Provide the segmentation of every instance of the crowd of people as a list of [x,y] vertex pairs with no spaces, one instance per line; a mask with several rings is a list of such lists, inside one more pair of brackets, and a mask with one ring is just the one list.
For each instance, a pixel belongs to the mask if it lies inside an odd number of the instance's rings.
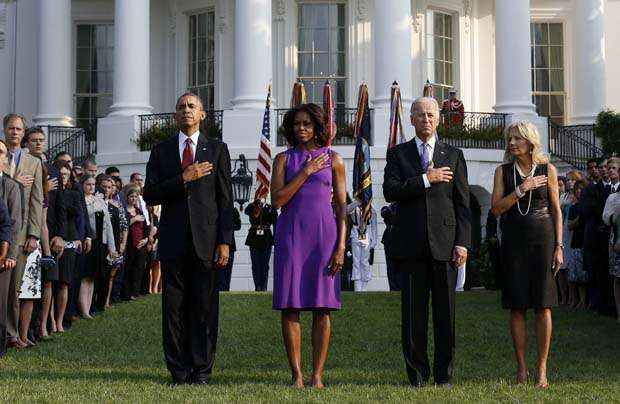
[[9,114],[3,119],[4,141],[0,140],[0,297],[0,357],[10,348],[24,349],[34,346],[58,333],[64,333],[79,319],[91,319],[117,303],[136,300],[142,295],[161,293],[159,262],[157,258],[159,207],[147,206],[142,196],[144,181],[140,173],[132,173],[129,183],[124,184],[117,167],[108,167],[102,174],[94,159],[86,159],[79,166],[70,154],[64,151],[52,156],[46,155],[46,132],[41,127],[27,127],[26,120],[18,114]]

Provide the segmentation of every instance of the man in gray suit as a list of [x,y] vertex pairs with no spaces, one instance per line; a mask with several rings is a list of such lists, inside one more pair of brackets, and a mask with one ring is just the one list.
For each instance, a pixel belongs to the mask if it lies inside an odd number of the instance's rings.
[[11,274],[17,262],[18,246],[15,240],[17,240],[22,223],[22,195],[19,183],[3,173],[8,161],[7,156],[8,151],[5,143],[0,139],[0,198],[4,201],[8,208],[12,223],[12,236],[7,258],[3,267],[0,267],[0,358],[4,355],[6,348],[7,308],[9,288],[11,278]]

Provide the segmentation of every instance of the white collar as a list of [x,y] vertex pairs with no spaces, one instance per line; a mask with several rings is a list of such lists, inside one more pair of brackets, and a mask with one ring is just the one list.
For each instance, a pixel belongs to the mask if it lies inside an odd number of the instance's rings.
[[[427,144],[432,148],[430,149],[434,149],[436,142],[437,137],[436,136],[434,133],[427,142]],[[417,136],[414,137],[417,146],[418,148],[418,150],[423,143],[423,141]]]
[[179,144],[184,146],[186,139],[190,138],[192,140],[193,144],[193,145],[197,145],[198,140],[200,133],[198,129],[196,132],[195,132],[190,136],[189,137],[181,131],[180,130],[178,134]]

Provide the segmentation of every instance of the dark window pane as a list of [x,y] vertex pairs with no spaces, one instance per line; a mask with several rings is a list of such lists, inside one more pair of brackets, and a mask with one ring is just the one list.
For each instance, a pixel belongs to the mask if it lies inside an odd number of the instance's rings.
[[550,115],[553,116],[563,116],[564,112],[564,96],[562,95],[551,95],[549,101],[550,111]]
[[453,71],[452,67],[453,67],[451,63],[445,63],[445,84],[452,86],[453,84]]
[[196,26],[196,21],[197,17],[194,15],[193,15],[189,17],[189,38],[191,39],[196,37],[196,31],[197,33]]
[[213,37],[209,37],[207,41],[207,58],[212,58],[215,53],[214,45],[215,43]]
[[197,76],[197,85],[201,86],[202,85],[206,84],[206,78],[207,74],[206,67],[206,63],[204,62],[200,62],[198,63]]
[[549,49],[550,48],[546,47],[537,46],[536,48],[535,46],[535,67],[540,68],[545,68],[549,67]]
[[339,53],[330,55],[330,75],[343,76],[345,75],[345,57],[344,53]]
[[434,40],[434,47],[435,59],[440,60],[445,60],[444,57],[445,57],[444,52],[444,41],[443,39],[439,37],[435,37]]
[[537,111],[538,114],[542,116],[549,116],[549,96],[547,95],[535,95],[535,103]]
[[103,87],[103,83],[99,83],[99,79],[97,71],[92,71],[90,72],[91,82],[91,93],[97,93],[104,90],[103,89],[102,87],[100,90],[99,86]]
[[84,70],[92,68],[91,67],[90,52],[90,48],[79,47],[78,49],[77,47],[76,58],[76,69],[80,70]]
[[548,36],[547,29],[548,25],[545,23],[534,23],[534,43],[537,45],[547,44],[548,42]]
[[550,70],[549,73],[550,87],[550,91],[556,92],[560,92],[564,91],[564,71],[559,69],[557,70]]
[[208,29],[207,31],[209,36],[213,36],[214,34],[214,17],[215,13],[213,12],[209,12],[207,17]]
[[323,53],[319,54],[315,54],[314,63],[314,75],[325,76],[329,75],[329,62],[327,53]]
[[[535,84],[535,70],[533,69],[529,70],[531,71],[532,90],[532,91],[536,91]],[[532,102],[534,102],[533,100]]]
[[107,68],[107,64],[105,51],[101,49],[97,48],[93,50],[93,68],[97,70],[105,71]]
[[345,27],[346,23],[346,12],[345,5],[343,4],[339,4],[338,7],[338,26],[343,27]]
[[90,47],[91,27],[91,25],[78,25],[77,28],[77,46],[80,47]]
[[86,97],[76,97],[76,114],[77,118],[88,118],[89,114],[90,98]]
[[190,43],[190,60],[191,62],[195,62],[197,59],[197,55],[196,50],[197,42],[196,40],[192,40]]
[[560,23],[550,23],[549,26],[549,43],[552,45],[562,45],[563,43],[563,25]]
[[536,91],[549,91],[549,71],[545,69],[537,69],[536,72]]
[[330,27],[334,27],[338,26],[338,19],[337,4],[331,4],[327,7],[329,7],[329,22],[328,26]]
[[562,46],[552,46],[550,47],[549,48],[549,67],[554,68],[562,68],[564,67],[563,58],[563,50]]
[[87,94],[91,92],[91,82],[90,71],[77,71],[76,76],[76,92],[82,94]]
[[107,37],[106,30],[106,26],[104,25],[95,25],[94,28],[94,46],[101,48],[102,47],[106,47],[106,41]]
[[190,86],[194,86],[196,85],[195,70],[195,63],[191,62],[189,63],[188,78],[188,82]]
[[212,63],[208,63],[208,68],[207,83],[209,84],[213,84],[214,82],[214,64]]
[[335,96],[336,103],[345,103],[346,90],[345,81],[346,80],[339,80],[337,81],[336,82],[336,98]]
[[444,76],[444,63],[439,61],[436,61],[434,65],[434,70],[435,74],[434,75],[435,83],[442,84],[443,84],[445,79]]
[[206,42],[206,38],[199,38],[197,41],[197,60],[200,61],[206,60],[206,46],[207,46]]
[[106,35],[107,37],[106,42],[106,46],[109,47],[113,48],[114,46],[114,40],[115,30],[113,25],[107,25]]
[[329,46],[328,38],[329,32],[327,29],[318,29],[314,31],[313,40],[314,51],[319,51],[328,52],[329,50],[328,46]]
[[453,61],[452,48],[452,40],[448,39],[445,39],[444,45],[445,49],[445,60],[448,61],[452,62]]
[[299,75],[303,76],[312,75],[312,54],[300,54],[299,57]]
[[197,18],[197,36],[200,37],[206,37],[207,33],[207,25],[206,14],[199,14]]
[[452,38],[452,16],[447,14],[445,14],[444,17],[445,17],[444,22],[444,36]]
[[308,51],[312,50],[312,30],[310,29],[300,29],[299,32],[299,50],[302,51]]
[[434,14],[433,12],[433,22],[434,26],[433,30],[434,35],[443,35],[444,31],[443,22],[444,22],[443,15],[440,13],[435,12]]
[[344,28],[340,28],[338,32],[338,51],[344,52],[346,47],[346,32]]

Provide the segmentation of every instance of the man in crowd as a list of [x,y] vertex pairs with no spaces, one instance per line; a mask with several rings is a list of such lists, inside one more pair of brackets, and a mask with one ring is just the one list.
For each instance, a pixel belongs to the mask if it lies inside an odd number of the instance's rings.
[[98,173],[98,168],[96,162],[93,158],[88,158],[83,162],[82,166],[84,170],[85,173],[90,175],[94,177],[96,177]]
[[21,282],[28,255],[38,248],[38,241],[41,236],[43,200],[42,175],[42,164],[41,160],[30,155],[27,150],[21,150],[21,143],[25,133],[26,122],[22,116],[15,114],[7,114],[3,121],[4,132],[8,150],[8,165],[5,169],[4,174],[8,175],[16,180],[21,184],[23,193],[23,224],[16,242],[18,246],[16,269],[11,272],[13,279],[10,283],[8,307],[9,305],[7,331],[9,335],[7,345],[15,347],[24,347],[18,337],[19,301],[21,289]]
[[587,177],[589,182],[594,183],[598,182],[600,179],[600,174],[599,169],[598,167],[599,163],[598,159],[594,158],[592,158],[587,161]]
[[111,166],[107,168],[106,167],[105,174],[111,177],[120,177],[120,171],[117,167],[113,166]]
[[6,353],[8,300],[12,273],[17,261],[18,251],[18,245],[13,241],[18,239],[22,224],[22,197],[19,183],[3,173],[8,164],[8,150],[4,141],[0,141],[0,198],[7,206],[12,223],[12,228],[11,241],[6,259],[3,267],[0,267],[0,358]]
[[443,121],[444,126],[448,127],[451,126],[459,126],[463,124],[464,116],[464,106],[462,101],[457,98],[455,89],[449,90],[449,98],[443,101],[442,105],[441,114]]

